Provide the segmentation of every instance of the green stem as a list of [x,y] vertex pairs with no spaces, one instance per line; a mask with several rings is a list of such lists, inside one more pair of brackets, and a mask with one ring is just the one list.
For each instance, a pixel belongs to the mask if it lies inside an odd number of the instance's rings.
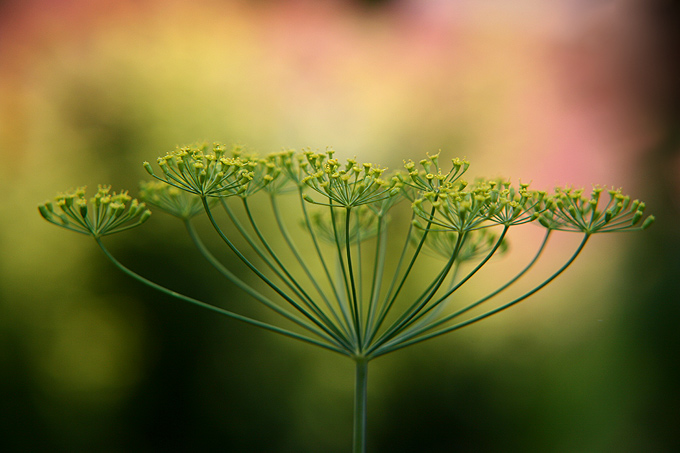
[[339,336],[343,336],[337,325],[330,320],[288,270],[275,253],[260,230],[255,221],[247,201],[244,197],[242,201],[246,213],[253,230],[271,258],[275,261],[276,264],[288,279],[283,280],[295,286],[290,288],[297,293],[305,305],[327,326],[334,331]]
[[[406,235],[406,240],[403,246],[390,284],[387,290],[384,304],[379,304],[380,287],[378,288],[375,296],[376,298],[374,301],[378,315],[378,319],[374,321],[374,317],[370,317],[370,322],[368,323],[369,329],[369,334],[366,339],[365,343],[370,344],[374,339],[382,322],[381,318],[385,316],[384,311],[389,309],[385,305],[389,300],[389,296],[392,292],[396,283],[407,252],[414,223],[410,222]],[[381,277],[385,270],[381,268]],[[411,220],[413,220],[415,214],[412,214]],[[378,305],[382,307],[378,310]]]
[[403,339],[396,341],[386,343],[375,350],[371,352],[371,359],[417,343],[442,335],[480,321],[512,306],[524,300],[537,292],[555,279],[568,268],[582,251],[591,234],[585,234],[584,238],[577,249],[567,262],[548,278],[535,288],[521,296],[507,303],[487,312],[449,327],[415,338],[409,340]]
[[383,229],[384,217],[381,213],[378,217],[378,229],[376,241],[375,261],[372,281],[372,285],[367,312],[367,319],[364,332],[364,349],[368,344],[367,340],[369,337],[370,328],[373,324],[375,315],[375,311],[382,284],[382,280],[384,273],[387,234],[385,229]]
[[334,341],[315,326],[303,319],[301,319],[278,306],[244,282],[225,267],[207,248],[198,235],[190,220],[185,220],[185,225],[190,237],[201,254],[216,270],[230,281],[249,295],[269,308],[289,320],[332,343]]
[[356,365],[355,384],[354,413],[353,453],[366,453],[367,405],[367,397],[368,359],[362,357],[360,358],[355,358]]
[[361,309],[358,298],[354,275],[350,242],[350,217],[351,209],[346,207],[345,238],[345,242],[347,261],[348,275],[351,287],[351,305],[354,316],[355,328],[357,340],[357,346],[360,347],[362,342],[361,337],[362,332],[361,325]]
[[[357,347],[360,347],[360,343],[357,341],[358,337],[358,328],[357,319],[353,309],[352,300],[352,295],[351,291],[343,254],[343,245],[339,234],[335,216],[334,206],[331,199],[329,207],[333,229],[336,249],[339,261],[339,266],[342,274],[342,278],[345,288],[346,300],[345,309],[351,313],[352,319],[351,329],[353,335],[352,339]],[[347,230],[346,234],[350,233]],[[341,304],[343,301],[339,301]]]
[[407,308],[401,316],[385,331],[381,337],[377,339],[372,347],[371,351],[376,349],[385,342],[396,336],[403,330],[404,326],[408,326],[413,318],[421,311],[434,296],[441,286],[453,265],[463,242],[465,239],[465,233],[459,233],[457,239],[453,254],[443,269],[411,306]]
[[[536,254],[527,266],[514,277],[506,283],[491,293],[479,300],[435,322],[428,324],[417,329],[409,329],[408,338],[413,338],[425,332],[433,329],[467,312],[499,294],[517,281],[530,270],[544,251],[552,230],[548,230]],[[443,297],[448,297],[451,292],[447,292]]]
[[109,260],[120,270],[127,275],[140,282],[148,286],[165,294],[219,314],[289,337],[346,355],[348,354],[345,350],[308,337],[259,321],[219,308],[176,292],[162,286],[145,278],[126,267],[115,258],[105,247],[99,238],[95,238],[96,242]]
[[[362,242],[360,219],[358,211],[355,219],[356,227],[356,265],[357,269],[356,273],[357,279],[357,292],[359,299],[359,312],[360,318],[362,315],[363,283],[363,263],[361,246]],[[365,329],[365,324],[362,327],[362,334]]]
[[328,310],[333,316],[340,329],[342,329],[344,336],[349,337],[350,335],[336,311],[330,302],[324,291],[321,288],[319,283],[314,276],[305,262],[287,230],[279,211],[275,195],[271,194],[270,197],[270,201],[275,218],[277,223],[286,243],[310,281],[324,302]]
[[[433,206],[430,213],[430,218],[425,228],[423,236],[419,242],[406,270],[402,277],[400,282],[394,294],[390,298],[391,289],[387,294],[386,301],[379,317],[373,330],[373,335],[369,343],[373,343],[373,339],[379,330],[403,287],[424,245],[427,236],[429,232],[429,228],[432,223],[432,218],[434,217],[435,209]],[[409,238],[408,235],[404,247],[406,248],[409,243]],[[412,224],[409,229],[409,235],[412,227]],[[395,272],[395,277],[399,271]]]
[[[222,206],[232,222],[242,236],[253,250],[279,279],[315,314],[317,314],[314,310],[310,308],[310,298],[302,291],[300,291],[299,286],[285,269],[283,265],[278,260],[276,263],[272,262],[249,234],[228,205],[225,200],[221,200]],[[255,226],[251,225],[260,239],[261,243],[265,244],[264,240]],[[249,219],[252,224],[253,220],[249,214]],[[270,256],[273,256],[273,252],[269,249]],[[282,269],[286,274],[285,276],[279,269]],[[243,202],[247,210],[247,206],[243,198]]]
[[[429,300],[429,298],[423,303],[411,314],[404,324],[401,324],[398,328],[397,334],[400,332],[406,331],[419,319],[441,304],[447,298],[476,274],[491,258],[500,246],[509,228],[510,227],[506,225],[491,251],[487,255],[467,276],[457,283],[428,308],[423,311],[418,315],[418,313],[425,305]],[[459,233],[459,240],[456,245],[456,252],[454,252],[454,258],[457,253],[460,246],[461,233]],[[390,338],[386,338],[389,340],[396,337],[398,335],[394,335]],[[376,347],[380,347],[380,342],[376,342]],[[433,292],[431,296],[435,295]]]
[[338,336],[331,330],[317,319],[308,311],[303,308],[284,292],[247,259],[235,246],[228,238],[217,223],[206,199],[202,197],[202,201],[206,213],[211,224],[222,240],[239,259],[264,282],[298,311],[327,334],[332,337],[341,347],[345,347],[351,350],[351,345],[343,338]]
[[305,224],[310,235],[315,249],[334,296],[344,320],[344,326],[343,330],[347,332],[351,329],[351,322],[345,309],[340,295],[336,286],[336,282],[331,275],[328,267],[322,253],[315,233],[306,208],[306,203],[303,197],[302,190],[299,190],[299,198],[304,217]]

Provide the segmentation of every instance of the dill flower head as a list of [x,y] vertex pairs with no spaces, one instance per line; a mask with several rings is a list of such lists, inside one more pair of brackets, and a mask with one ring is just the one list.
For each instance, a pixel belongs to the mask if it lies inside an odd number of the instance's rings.
[[518,225],[531,222],[537,219],[541,211],[539,207],[546,195],[546,192],[529,190],[529,184],[520,183],[518,188],[516,188],[506,181],[495,181],[478,181],[477,186],[488,192],[489,198],[487,217],[493,223],[507,226]]
[[[416,199],[412,204],[412,208],[417,216],[427,221],[429,225],[435,228],[460,232],[464,232],[483,227],[488,218],[487,214],[490,197],[488,190],[480,189],[467,190],[460,183],[457,187],[445,188],[441,187],[438,192],[431,191],[423,193],[421,198]],[[416,226],[422,228],[420,224],[416,222]]]
[[630,197],[622,194],[620,189],[613,189],[607,190],[609,199],[602,207],[601,194],[605,191],[602,187],[596,186],[588,198],[583,195],[583,189],[574,189],[570,187],[556,188],[554,193],[541,202],[543,207],[538,217],[540,224],[549,229],[553,230],[582,232],[588,234],[607,232],[615,232],[647,229],[654,221],[654,216],[649,216],[643,221],[645,203],[635,200],[631,201]]
[[[334,151],[330,150],[324,154],[308,151],[302,152],[308,163],[301,168],[307,175],[300,181],[315,191],[323,195],[339,206],[349,208],[361,205],[374,203],[398,194],[400,190],[395,186],[396,180],[389,183],[380,177],[385,170],[370,163],[358,164],[355,159],[347,159],[345,166],[333,157]],[[308,194],[305,199],[311,203],[324,204],[315,202]]]
[[545,196],[544,192],[528,190],[528,184],[520,184],[519,188],[515,188],[508,182],[493,180],[479,180],[469,187],[465,181],[461,180],[447,187],[440,187],[438,192],[431,191],[423,193],[421,197],[415,200],[412,205],[417,216],[425,220],[435,228],[460,232],[464,232],[493,225],[503,225],[507,227],[535,221],[544,207],[540,207]]
[[281,174],[281,170],[271,158],[261,158],[255,155],[248,155],[247,158],[246,168],[252,177],[245,190],[238,194],[244,198],[264,189],[273,194],[285,192],[285,186],[288,181],[284,178],[280,178]]
[[85,196],[86,190],[84,186],[74,191],[57,195],[54,202],[47,202],[39,206],[39,211],[43,218],[54,224],[79,233],[90,235],[97,238],[126,230],[142,224],[148,219],[151,213],[144,204],[130,197],[126,191],[118,193],[111,193],[110,186],[104,186],[100,185],[96,194],[88,200]]
[[234,147],[229,154],[223,145],[213,144],[211,148],[206,145],[181,147],[156,160],[163,173],[163,177],[157,176],[148,162],[144,162],[144,167],[151,176],[179,189],[195,194],[203,198],[208,197],[226,197],[240,194],[246,191],[250,182],[253,178],[252,168],[253,163],[241,157],[242,152],[239,147]]
[[442,188],[450,188],[467,170],[470,164],[467,160],[456,158],[452,159],[452,168],[446,173],[442,173],[439,163],[439,153],[431,156],[428,153],[426,159],[422,159],[419,163],[422,168],[418,169],[415,163],[411,160],[405,161],[404,166],[409,176],[402,178],[404,184],[413,188],[426,192],[437,192]]
[[278,179],[278,185],[282,186],[290,181],[297,186],[304,186],[303,180],[308,174],[307,170],[309,163],[306,159],[304,153],[299,153],[292,149],[288,149],[279,152],[271,153],[266,157],[267,161],[274,165],[282,174]]

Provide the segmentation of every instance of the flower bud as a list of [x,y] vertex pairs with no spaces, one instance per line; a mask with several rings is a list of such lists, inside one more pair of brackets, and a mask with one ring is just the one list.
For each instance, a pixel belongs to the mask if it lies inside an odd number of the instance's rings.
[[522,212],[522,207],[518,205],[513,208],[512,218],[515,218],[519,217]]
[[651,215],[647,217],[641,226],[641,229],[644,230],[648,228],[654,223],[655,219],[656,218],[652,215]]
[[543,226],[547,228],[551,228],[551,225],[549,219],[542,215],[539,215],[538,218],[539,223]]
[[630,197],[628,196],[624,196],[621,201],[621,209],[624,210],[629,206],[630,202]]
[[47,203],[43,204],[45,205],[39,205],[38,208],[40,213],[43,218],[49,221],[49,220],[53,218],[53,212],[51,209],[47,208]]
[[634,215],[633,216],[631,223],[632,225],[636,225],[641,219],[643,215],[643,212],[641,211],[636,211]]
[[83,198],[81,198],[76,201],[76,203],[79,209],[80,214],[83,218],[87,216],[87,201]]

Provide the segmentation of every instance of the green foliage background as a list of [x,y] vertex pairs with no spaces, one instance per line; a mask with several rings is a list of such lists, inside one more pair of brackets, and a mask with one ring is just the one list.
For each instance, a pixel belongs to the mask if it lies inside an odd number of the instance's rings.
[[[408,2],[330,3],[226,2],[8,2],[0,3],[0,251],[0,414],[0,448],[7,451],[348,451],[351,437],[352,362],[167,299],[119,275],[89,240],[51,227],[38,216],[36,206],[59,190],[101,183],[134,190],[146,175],[140,163],[195,140],[238,142],[264,153],[287,147],[335,147],[341,156],[352,156],[393,168],[441,148],[443,158],[468,156],[472,173],[534,181],[536,188],[566,183],[623,185],[626,192],[645,200],[658,222],[647,233],[599,237],[565,276],[523,305],[479,325],[375,361],[369,381],[369,451],[669,451],[678,446],[678,278],[680,267],[678,236],[678,121],[669,105],[645,101],[650,92],[614,69],[580,77],[606,77],[609,98],[592,97],[568,106],[548,96],[555,89],[573,89],[555,70],[562,62],[544,57],[553,41],[527,25],[552,12],[524,1],[519,10],[482,8],[463,1],[437,21]],[[225,306],[253,310],[227,283],[219,282],[193,250],[180,225],[158,212],[145,226],[107,241],[121,261],[148,277],[196,297]],[[566,239],[557,242],[552,264],[574,244]],[[522,241],[511,243],[511,252],[525,257]],[[596,124],[564,126],[582,116]],[[667,85],[667,98],[677,99],[676,87]]]

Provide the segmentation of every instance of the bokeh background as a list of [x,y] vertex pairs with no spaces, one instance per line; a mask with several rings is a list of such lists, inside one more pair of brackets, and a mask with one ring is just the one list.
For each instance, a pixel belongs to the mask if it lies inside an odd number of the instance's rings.
[[[5,0],[0,2],[0,444],[2,451],[190,451],[341,452],[350,450],[353,365],[346,359],[168,300],[117,273],[90,240],[50,226],[38,216],[36,205],[70,187],[103,183],[133,191],[146,176],[140,164],[180,145],[202,140],[241,143],[264,154],[285,147],[335,148],[340,155],[393,167],[441,149],[443,158],[468,157],[472,174],[532,181],[532,187],[613,185],[646,202],[658,222],[645,233],[598,236],[565,276],[522,305],[475,326],[377,360],[370,371],[369,450],[440,452],[459,451],[624,452],[671,451],[679,449],[680,366],[679,245],[680,147],[678,69],[680,10],[673,0],[538,1],[410,0],[355,1]],[[158,213],[142,228],[110,238],[108,245],[129,266],[178,290],[226,307],[248,303],[230,300],[233,288],[219,282],[193,251],[180,226]],[[556,256],[574,246],[569,237],[555,242]],[[510,245],[521,255],[522,242]]]

